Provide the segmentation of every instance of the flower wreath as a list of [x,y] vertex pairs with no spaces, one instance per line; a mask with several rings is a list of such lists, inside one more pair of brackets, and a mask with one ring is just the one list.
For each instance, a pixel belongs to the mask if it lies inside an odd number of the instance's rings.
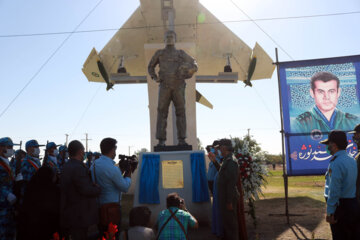
[[255,200],[258,200],[260,195],[263,196],[262,190],[261,188],[267,184],[266,178],[268,174],[267,168],[261,164],[264,157],[263,154],[255,154],[253,158],[248,151],[248,142],[245,141],[242,148],[243,148],[241,152],[240,148],[236,153],[235,151],[235,156],[238,161],[239,167],[239,172],[241,177],[242,185],[244,193],[244,201],[248,202],[249,209],[248,213],[253,219],[253,223],[256,228],[257,224],[255,210]]

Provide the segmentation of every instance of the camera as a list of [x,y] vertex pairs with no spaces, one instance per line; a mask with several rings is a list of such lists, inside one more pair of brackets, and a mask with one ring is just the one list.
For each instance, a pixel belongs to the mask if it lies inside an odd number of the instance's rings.
[[119,154],[121,155],[117,156],[119,157],[119,167],[122,172],[129,171],[133,172],[132,173],[137,169],[138,165],[138,160],[136,156],[137,155],[128,156]]

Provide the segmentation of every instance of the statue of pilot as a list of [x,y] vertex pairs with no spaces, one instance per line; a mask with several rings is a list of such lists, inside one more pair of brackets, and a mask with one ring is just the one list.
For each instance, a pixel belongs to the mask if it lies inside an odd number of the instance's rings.
[[[172,101],[175,107],[177,132],[178,140],[178,145],[188,145],[185,140],[186,136],[186,126],[185,103],[185,85],[186,87],[185,79],[189,79],[198,70],[197,65],[194,59],[182,50],[175,49],[176,33],[170,30],[165,33],[165,40],[166,48],[157,51],[152,58],[148,66],[148,72],[153,80],[160,83],[159,87],[158,108],[156,136],[159,142],[157,146],[165,146],[167,121],[170,102]],[[159,65],[159,77],[155,72],[155,68],[158,63]]]

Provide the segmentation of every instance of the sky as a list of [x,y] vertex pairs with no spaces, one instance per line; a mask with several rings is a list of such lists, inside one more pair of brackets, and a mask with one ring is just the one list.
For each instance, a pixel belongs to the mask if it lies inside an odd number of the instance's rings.
[[[11,106],[0,118],[0,137],[10,136],[15,142],[37,139],[41,145],[50,140],[62,145],[65,141],[65,134],[69,134],[69,140],[78,139],[84,142],[86,132],[89,137],[89,150],[98,152],[100,141],[106,137],[116,138],[118,142],[118,154],[128,154],[142,148],[150,149],[150,123],[149,118],[147,88],[146,84],[122,85],[115,85],[114,90],[106,92],[106,84],[88,82],[81,70],[82,66],[94,46],[99,52],[117,31],[85,33],[19,37],[4,37],[6,35],[73,31],[97,4],[99,0],[28,1],[22,0],[0,0],[0,65],[1,77],[0,112],[4,111],[7,106],[36,73],[41,70],[15,100]],[[197,135],[205,147],[215,139],[232,136],[242,137],[249,132],[261,145],[262,149],[270,153],[277,154],[281,152],[280,115],[277,75],[275,70],[272,79],[253,81],[253,88],[245,87],[243,83],[233,84],[197,84],[197,88],[214,106],[213,110],[197,103]],[[226,26],[252,48],[257,41],[275,61],[275,47],[279,48],[279,61],[286,61],[334,57],[360,54],[360,33],[358,25],[360,21],[360,13],[344,15],[264,21],[256,22],[266,33],[261,30],[252,22],[227,23]],[[253,19],[316,15],[360,11],[360,0],[338,0],[274,0],[270,1],[256,0],[232,0]],[[120,27],[140,4],[139,0],[103,0],[80,26],[77,30],[108,29],[115,29]],[[228,0],[200,0],[201,3],[221,21],[244,20],[249,19]],[[67,37],[68,39],[45,66],[41,68]]]

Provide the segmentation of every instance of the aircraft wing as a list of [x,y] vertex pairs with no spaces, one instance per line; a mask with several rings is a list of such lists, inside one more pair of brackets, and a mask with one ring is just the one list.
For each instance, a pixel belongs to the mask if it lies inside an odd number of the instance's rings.
[[105,82],[104,78],[101,75],[100,71],[98,67],[97,62],[100,61],[100,57],[99,57],[98,53],[95,48],[93,48],[83,66],[82,70],[85,75],[90,82]]
[[272,60],[257,42],[253,50],[222,23],[199,2],[199,12],[197,24],[197,50],[196,48],[197,54],[196,58],[199,66],[199,70],[196,75],[216,75],[220,72],[223,72],[226,61],[226,55],[230,56],[231,67],[233,72],[238,72],[238,76],[239,80],[244,80],[247,78],[249,66],[251,61],[251,56],[257,56],[257,61],[254,73],[251,80],[270,78],[275,68]]
[[220,72],[224,72],[224,67],[226,63],[226,53],[231,55],[230,61],[233,72],[238,72],[239,76],[239,79],[245,79],[250,60],[252,49],[222,23],[211,13],[203,6],[199,2],[199,19],[203,22],[197,22],[197,54],[196,59],[198,63],[199,67],[198,75],[216,75]]
[[147,75],[147,69],[145,69],[144,45],[147,41],[146,27],[146,23],[141,11],[139,6],[132,15],[121,28],[106,45],[101,51],[99,55],[108,73],[116,73],[120,62],[120,57],[124,56],[126,70],[133,76],[141,75]]
[[271,58],[262,48],[257,42],[253,50],[253,56],[257,57],[257,62],[255,68],[255,70],[251,79],[252,80],[264,79],[271,78],[272,75],[275,69],[275,64],[274,66],[273,61]]

